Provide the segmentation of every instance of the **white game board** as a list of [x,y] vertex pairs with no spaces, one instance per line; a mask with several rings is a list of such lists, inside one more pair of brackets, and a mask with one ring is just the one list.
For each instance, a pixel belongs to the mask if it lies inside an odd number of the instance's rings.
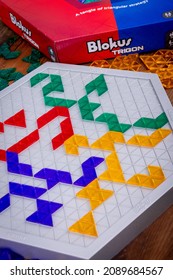
[[46,63],[1,92],[0,97],[0,246],[7,246],[29,258],[54,259],[109,259],[115,255],[147,226],[172,204],[173,190],[173,109],[159,80],[155,74],[142,73],[51,63]]

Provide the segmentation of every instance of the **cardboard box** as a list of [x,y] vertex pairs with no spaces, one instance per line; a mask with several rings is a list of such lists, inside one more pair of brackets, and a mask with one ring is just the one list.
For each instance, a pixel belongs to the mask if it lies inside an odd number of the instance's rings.
[[79,64],[88,62],[99,59],[113,58],[118,55],[122,55],[132,53],[138,53],[151,51],[162,48],[173,48],[173,5],[172,0],[166,0],[158,2],[158,0],[146,0],[142,1],[138,0],[81,0],[27,0],[23,1],[9,0],[0,0],[0,17],[4,23],[54,61]]

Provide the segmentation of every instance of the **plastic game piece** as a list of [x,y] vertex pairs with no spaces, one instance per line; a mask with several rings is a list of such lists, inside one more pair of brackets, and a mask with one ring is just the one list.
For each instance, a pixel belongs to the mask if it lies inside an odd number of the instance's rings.
[[17,183],[13,182],[10,182],[9,185],[9,190],[10,194],[16,195],[18,196],[22,196],[24,197],[36,199],[43,195],[46,191],[45,189],[35,187],[27,185]]
[[77,233],[89,235],[95,237],[99,236],[98,235],[94,219],[92,211],[91,211],[84,216],[78,221],[69,228],[69,231]]
[[13,145],[8,148],[8,151],[16,153],[20,153],[21,152],[28,148],[28,147],[32,145],[39,140],[39,135],[38,130],[36,130],[32,132],[28,135]]
[[27,73],[29,73],[39,67],[41,64],[39,61],[38,63],[34,63],[29,66],[27,70]]
[[148,166],[148,169],[149,175],[137,174],[135,175],[127,181],[127,184],[130,184],[138,186],[143,186],[149,188],[155,188],[160,185],[160,184],[164,182],[165,178],[165,177],[161,168],[159,167],[152,166]]
[[27,218],[26,220],[29,222],[35,223],[48,226],[53,226],[52,214],[62,207],[63,205],[59,203],[45,201],[40,199],[37,199],[37,208],[38,210],[28,217]]
[[173,73],[172,69],[173,65],[173,51],[171,50],[166,49],[162,49],[155,52],[151,55],[145,55],[131,54],[124,56],[117,56],[110,64],[109,61],[103,60],[97,60],[93,61],[90,65],[91,66],[106,68],[119,69],[123,70],[140,71],[141,69],[144,71],[143,66],[145,66],[149,71],[150,72],[158,74],[161,81],[163,85],[166,89],[170,89],[173,88]]
[[115,131],[124,133],[124,132],[128,130],[131,126],[130,124],[119,123],[119,122],[118,118],[116,114],[108,113],[104,113],[102,114],[98,117],[95,120],[99,122],[106,122],[110,131]]
[[83,176],[82,176],[77,180],[74,183],[74,185],[81,186],[86,186],[91,183],[91,182],[97,178],[97,174],[95,170],[95,169],[98,165],[104,161],[104,159],[99,157],[90,157],[90,158],[86,160],[86,161],[82,163],[82,166]]
[[111,181],[116,182],[123,183],[125,182],[125,178],[124,177],[122,168],[117,155],[116,152],[111,153],[106,159],[106,162],[108,169],[102,173],[99,177],[99,179]]
[[[173,138],[172,107],[157,76],[149,73],[122,71],[93,67],[46,63],[2,91],[0,97],[0,199],[0,246],[7,247],[11,245],[17,253],[26,252],[27,258],[46,259],[109,259],[116,255],[134,237],[130,227],[136,228],[135,236],[144,228],[143,219],[149,224],[167,207],[172,204],[173,156],[172,158]],[[147,198],[147,208],[137,207],[144,204]]]
[[163,79],[162,82],[163,86],[167,89],[172,89],[173,87],[173,78],[169,79],[171,78],[167,79]]
[[93,61],[90,65],[91,66],[105,68],[110,68],[110,65],[108,61],[104,60],[97,60]]
[[139,71],[141,67],[141,65],[138,61],[138,54],[130,54],[132,55],[124,56],[120,56],[115,58],[111,64],[110,68],[114,69],[129,70],[135,71]]
[[[149,55],[141,55],[140,58],[143,62],[147,68],[148,69],[152,71],[153,70],[157,70],[158,66],[158,64],[156,60],[156,59]],[[165,61],[160,64],[164,67],[166,65],[166,61]],[[159,60],[158,62],[160,62]]]
[[123,134],[119,132],[110,131],[108,132],[99,139],[93,143],[91,145],[92,148],[97,148],[105,150],[109,150],[113,151],[115,150],[114,145],[115,141],[117,143],[125,143],[125,140]]
[[50,75],[50,78],[51,82],[45,86],[44,86],[42,90],[43,90],[43,95],[46,96],[53,91],[64,92],[64,90],[61,78],[59,75]]
[[0,90],[2,90],[8,86],[8,81],[7,81],[4,79],[0,78]]
[[0,90],[1,90],[7,87],[9,83],[9,81],[15,81],[19,79],[24,76],[23,74],[19,72],[15,72],[16,70],[16,68],[6,68],[8,69],[4,69],[0,70]]
[[138,120],[138,121],[133,124],[134,126],[139,127],[149,128],[153,129],[157,129],[162,127],[166,124],[168,123],[168,119],[165,113],[163,113],[156,118],[157,119],[147,118],[142,118]]
[[48,77],[49,77],[49,74],[45,73],[39,73],[37,74],[30,79],[31,87],[35,86],[36,85]]
[[0,70],[0,78],[5,79],[9,80],[8,79],[10,74],[16,71],[16,68],[6,68],[8,69],[4,69]]
[[80,110],[82,119],[87,120],[94,120],[93,111],[97,109],[99,106],[100,108],[100,104],[96,103],[93,103],[89,102],[89,100],[88,96],[85,96],[81,98],[78,102],[78,103]]
[[10,172],[12,173],[24,175],[31,176],[33,175],[32,171],[32,167],[28,164],[20,163],[19,162],[18,154],[10,152],[6,152],[7,168],[9,173]]
[[3,133],[4,131],[4,125],[1,121],[0,123],[0,133]]
[[26,127],[26,123],[25,118],[24,110],[22,110],[18,112],[14,115],[6,120],[5,120],[4,124],[9,125],[17,126],[22,127]]
[[15,73],[11,73],[9,76],[8,80],[11,81],[16,81],[23,77],[24,75],[20,72],[13,72]]
[[157,51],[153,54],[153,57],[158,57],[158,56],[163,58],[163,56],[165,60],[169,62],[172,62],[173,60],[172,61],[173,50],[169,49],[161,49]]
[[6,42],[4,43],[0,46],[0,56],[2,56],[6,59],[13,59],[18,57],[21,53],[20,51],[10,51],[10,45]]
[[108,90],[107,85],[105,81],[104,77],[102,74],[100,75],[92,81],[85,86],[85,87],[87,94],[89,94],[94,91],[96,90],[99,96],[100,96],[106,92]]
[[6,154],[5,150],[0,149],[0,160],[2,161],[6,161]]
[[92,182],[83,189],[79,191],[76,195],[77,197],[85,199],[89,199],[91,207],[92,211],[93,210],[103,203],[106,200],[113,195],[114,192],[110,190],[105,190],[100,188],[98,180],[93,180]]
[[73,130],[70,119],[68,118],[63,121],[62,121],[61,125],[61,129],[62,131],[59,135],[55,136],[52,140],[52,146],[54,150],[56,149],[64,143],[67,139],[73,135]]
[[7,248],[1,248],[0,251],[0,260],[24,260],[24,257],[23,256],[18,254],[11,250]]
[[75,155],[79,155],[78,147],[89,147],[89,145],[88,140],[86,136],[78,135],[77,134],[72,136],[64,142],[64,145],[66,153]]
[[167,89],[172,88],[173,86],[173,82],[172,84],[173,78],[172,69],[173,61],[172,56],[173,58],[173,52],[172,50],[162,49],[164,50],[160,50],[156,51],[153,55],[141,55],[140,58],[148,69],[153,72],[159,75],[160,78],[164,87]]
[[31,54],[28,56],[21,59],[25,62],[31,63],[31,65],[37,63],[41,62],[40,61],[40,58],[44,57],[43,56],[39,50],[33,49],[32,48]]
[[147,147],[154,147],[159,143],[166,137],[171,133],[172,133],[172,131],[168,129],[158,129],[149,136],[140,135],[136,135],[132,137],[132,138],[127,141],[127,144],[133,145],[137,145]]
[[69,172],[62,171],[60,170],[56,170],[45,168],[44,168],[34,175],[34,177],[44,179],[46,180],[48,189],[50,189],[56,185],[60,182],[70,184],[72,184],[72,181],[71,176]]
[[0,213],[4,211],[4,210],[10,206],[10,196],[11,195],[8,194],[4,195],[4,196],[0,198]]

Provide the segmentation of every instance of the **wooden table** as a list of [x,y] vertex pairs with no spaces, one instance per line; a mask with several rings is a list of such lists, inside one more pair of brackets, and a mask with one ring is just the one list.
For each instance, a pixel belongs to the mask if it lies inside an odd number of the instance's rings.
[[[151,260],[155,259],[160,260],[164,259],[169,260],[173,260],[173,205],[163,214],[151,225],[147,228],[134,240],[116,256],[112,259],[130,260],[134,259],[139,260]],[[0,69],[15,67],[17,71],[21,71],[25,75],[28,67],[28,63],[22,61],[22,58],[27,56],[31,54],[32,47],[26,42],[19,37],[12,47],[12,50],[19,50],[23,53],[16,59],[12,60],[6,60],[0,57]],[[9,38],[14,36],[13,32],[5,26],[4,26],[0,20],[0,45],[4,42]],[[167,90],[167,93],[173,105],[173,89],[169,89],[171,90]],[[49,60],[45,56],[41,60],[42,64],[43,63]]]

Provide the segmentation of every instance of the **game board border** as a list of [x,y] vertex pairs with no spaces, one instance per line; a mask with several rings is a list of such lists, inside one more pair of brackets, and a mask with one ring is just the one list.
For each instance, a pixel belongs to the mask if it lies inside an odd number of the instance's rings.
[[[26,255],[27,251],[27,258],[54,259],[109,259],[113,257],[150,224],[167,209],[173,204],[172,200],[173,192],[173,175],[157,188],[153,190],[148,200],[146,196],[142,201],[144,206],[140,208],[135,207],[128,212],[118,223],[119,228],[117,228],[117,223],[108,229],[106,236],[107,240],[105,242],[105,235],[102,235],[98,238],[89,246],[85,248],[76,246],[72,244],[63,244],[59,241],[49,240],[35,236],[34,238],[28,234],[15,232],[5,229],[1,229],[0,238],[0,247],[8,246],[19,253]],[[51,62],[47,62],[39,67],[39,72],[42,72],[49,68],[57,69],[58,64],[62,70],[67,70],[79,72],[81,71],[87,73],[102,74],[120,77],[143,79],[149,80],[154,88],[154,89],[173,129],[173,108],[159,79],[156,74],[139,72],[98,68],[91,67],[80,65],[71,65]],[[38,69],[36,69],[13,84],[6,89],[4,89],[1,93],[0,99],[4,97],[11,92],[28,81],[33,76],[38,73]]]

